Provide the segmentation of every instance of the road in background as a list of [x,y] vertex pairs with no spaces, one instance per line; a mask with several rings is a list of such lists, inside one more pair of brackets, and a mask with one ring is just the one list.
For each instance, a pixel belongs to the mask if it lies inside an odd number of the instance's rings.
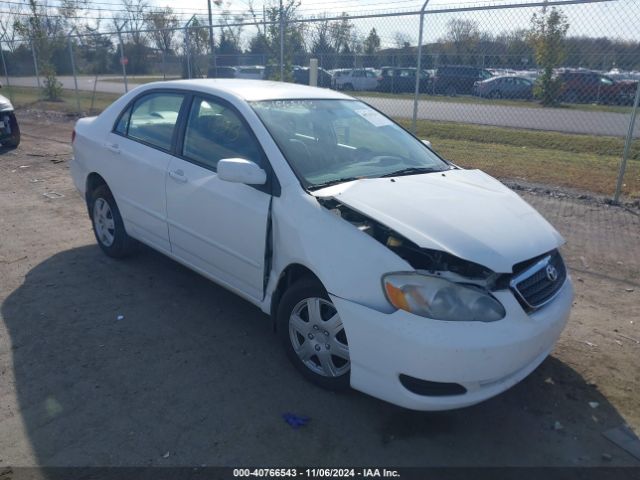
[[[464,102],[436,101],[422,100],[419,102],[418,115],[419,119],[494,126],[592,135],[623,136],[627,134],[629,123],[629,114],[608,112],[582,111],[563,108],[536,108],[496,105],[477,104]],[[397,118],[411,118],[414,100],[398,98],[361,96],[360,98],[388,115]],[[120,82],[121,77],[115,77],[110,81],[101,76],[96,85],[97,92],[124,94],[124,83]],[[11,79],[11,85],[37,87],[36,77],[15,77]],[[78,88],[87,91],[93,91],[95,77],[78,76]],[[74,81],[72,76],[62,76],[57,78],[65,89],[74,89]],[[640,137],[640,122],[637,122],[634,137]],[[136,77],[131,77],[129,81],[131,85],[135,85]]]

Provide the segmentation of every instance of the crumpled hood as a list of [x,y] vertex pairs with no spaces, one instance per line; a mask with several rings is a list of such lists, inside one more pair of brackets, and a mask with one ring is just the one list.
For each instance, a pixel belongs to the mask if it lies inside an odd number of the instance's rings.
[[544,218],[519,196],[498,181],[478,170],[453,170],[445,172],[387,178],[363,179],[334,186],[313,192],[316,197],[331,197],[392,229],[421,247],[444,251],[463,259],[483,265],[498,273],[511,273],[513,265],[556,248],[564,242],[563,238]]

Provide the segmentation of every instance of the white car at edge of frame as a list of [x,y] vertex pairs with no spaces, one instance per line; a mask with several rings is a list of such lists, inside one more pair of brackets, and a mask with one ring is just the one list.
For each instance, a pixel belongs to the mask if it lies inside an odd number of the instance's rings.
[[290,360],[305,377],[328,389],[353,388],[392,403],[415,410],[443,410],[470,406],[502,392],[526,377],[550,354],[569,317],[573,296],[572,282],[558,250],[565,240],[547,221],[510,189],[479,170],[462,169],[438,156],[431,148],[368,105],[339,92],[293,84],[264,81],[218,79],[174,81],[145,84],[122,96],[97,117],[79,119],[73,134],[74,159],[69,163],[74,183],[85,198],[99,247],[110,257],[125,257],[140,241],[243,297],[270,315]]

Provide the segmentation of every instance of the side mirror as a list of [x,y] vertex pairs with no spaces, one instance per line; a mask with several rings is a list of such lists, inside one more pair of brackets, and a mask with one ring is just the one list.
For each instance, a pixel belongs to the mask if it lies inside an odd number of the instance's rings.
[[217,165],[217,174],[220,179],[225,181],[250,185],[264,185],[267,179],[266,172],[255,163],[249,160],[238,158],[221,159]]
[[423,144],[427,146],[427,147],[431,149],[432,147],[432,145],[430,141],[425,139],[423,139],[421,140]]

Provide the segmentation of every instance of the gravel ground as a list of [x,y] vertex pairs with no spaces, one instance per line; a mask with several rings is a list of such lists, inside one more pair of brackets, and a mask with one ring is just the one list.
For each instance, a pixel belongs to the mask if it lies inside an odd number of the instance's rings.
[[[170,260],[146,248],[128,261],[115,261],[104,256],[95,244],[83,201],[73,189],[67,167],[72,122],[64,117],[32,114],[22,115],[23,143],[19,149],[0,153],[0,429],[0,465],[363,465],[483,465],[640,465],[639,461],[601,436],[603,431],[627,423],[640,432],[640,242],[640,218],[636,211],[528,187],[519,192],[548,218],[569,241],[564,250],[578,293],[570,322],[555,351],[533,374],[508,392],[475,407],[437,414],[407,411],[355,392],[337,395],[312,386],[292,369],[272,332],[269,319],[250,304]],[[281,419],[284,411],[312,417],[308,425],[295,431]]]

